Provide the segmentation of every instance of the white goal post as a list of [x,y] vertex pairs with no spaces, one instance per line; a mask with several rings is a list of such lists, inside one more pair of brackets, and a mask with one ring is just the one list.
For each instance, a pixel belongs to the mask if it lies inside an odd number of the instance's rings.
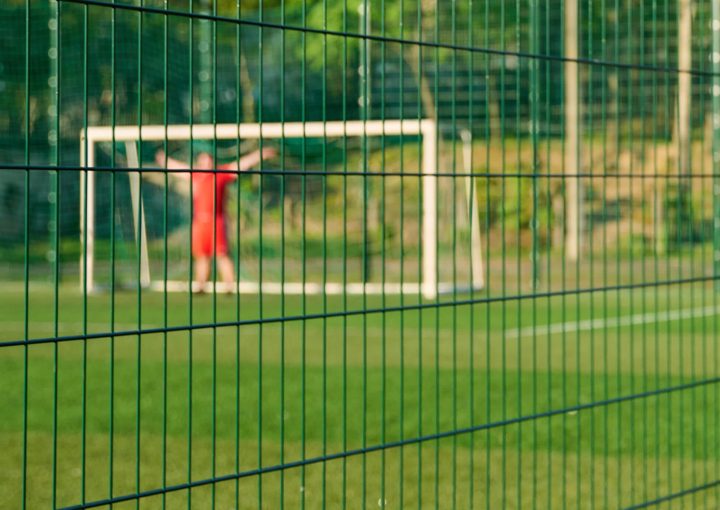
[[[188,291],[189,282],[158,282],[152,280],[149,269],[144,215],[140,206],[139,173],[131,171],[141,167],[136,148],[137,141],[242,140],[254,139],[373,137],[411,135],[419,135],[422,139],[422,206],[421,245],[422,249],[421,283],[327,283],[265,282],[261,283],[242,281],[229,290],[243,293],[330,294],[415,294],[421,292],[426,299],[434,299],[440,294],[456,291],[480,290],[484,286],[476,192],[470,178],[466,179],[468,208],[473,217],[470,222],[472,230],[471,255],[472,284],[461,289],[457,284],[438,281],[437,214],[438,149],[436,124],[432,119],[416,120],[392,120],[219,124],[121,126],[101,126],[85,128],[80,134],[80,176],[81,252],[80,271],[81,285],[86,285],[89,290],[95,289],[96,181],[96,144],[103,142],[126,143],[129,164],[134,166],[129,173],[136,241],[141,243],[140,264],[140,285],[151,288]],[[221,290],[223,284],[217,283],[217,288]]]

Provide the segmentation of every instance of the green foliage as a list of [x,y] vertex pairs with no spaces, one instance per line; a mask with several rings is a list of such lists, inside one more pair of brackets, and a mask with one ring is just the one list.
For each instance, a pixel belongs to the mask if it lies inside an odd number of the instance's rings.
[[694,196],[690,184],[681,182],[668,185],[665,198],[665,212],[666,232],[668,247],[672,249],[679,249],[684,245],[702,242],[712,239],[712,222],[706,219],[705,213],[702,209],[701,204]]

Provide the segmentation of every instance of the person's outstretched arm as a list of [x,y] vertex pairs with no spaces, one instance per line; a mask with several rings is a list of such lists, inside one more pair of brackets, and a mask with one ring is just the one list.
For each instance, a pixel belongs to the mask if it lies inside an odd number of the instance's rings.
[[221,166],[220,168],[224,170],[229,170],[246,171],[258,165],[261,161],[273,158],[277,155],[277,150],[266,146],[262,151],[256,150],[242,157],[238,160]]
[[[190,165],[186,163],[172,158],[167,156],[165,152],[162,149],[157,151],[155,160],[158,166],[162,168],[166,168],[172,170],[185,170],[190,171]],[[184,179],[189,179],[190,175],[189,173],[171,173],[170,175]]]

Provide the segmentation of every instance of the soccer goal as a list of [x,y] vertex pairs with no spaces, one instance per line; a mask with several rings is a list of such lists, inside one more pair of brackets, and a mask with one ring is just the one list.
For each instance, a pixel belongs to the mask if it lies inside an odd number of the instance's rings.
[[[246,246],[256,238],[265,239],[266,251],[274,230],[279,231],[284,218],[278,219],[269,213],[255,226],[243,227],[244,233],[234,240],[239,276],[237,284],[228,289],[217,283],[215,289],[243,293],[288,294],[421,294],[429,300],[441,294],[479,290],[484,287],[477,194],[469,162],[469,147],[465,134],[464,177],[444,176],[438,170],[437,128],[434,120],[349,121],[191,125],[102,126],[86,128],[80,135],[81,171],[81,284],[93,290],[104,287],[98,280],[99,252],[108,252],[98,241],[98,215],[103,208],[98,205],[98,178],[104,174],[122,174],[126,191],[123,204],[117,198],[109,221],[117,222],[117,209],[126,211],[120,220],[134,259],[132,283],[151,289],[187,292],[191,285],[189,271],[168,271],[167,252],[168,238],[180,239],[179,244],[189,247],[189,217],[183,227],[170,234],[166,228],[161,237],[166,246],[163,255],[153,248],[155,236],[147,234],[154,213],[142,188],[141,179],[152,174],[165,177],[155,164],[143,164],[142,146],[174,143],[187,144],[198,140],[247,142],[262,139],[265,143],[314,140],[325,145],[335,143],[346,146],[342,158],[345,170],[326,176],[321,167],[314,176],[324,179],[324,219],[315,223],[324,225],[324,250],[316,271],[307,271],[309,230],[312,200],[303,191],[302,250],[294,255],[302,263],[303,271],[286,269],[285,261],[294,257],[283,252],[283,271],[273,269],[263,250],[251,253]],[[355,225],[363,214],[352,197],[362,195],[356,182],[372,179],[387,181],[405,179],[392,196],[383,183],[382,216],[405,222],[392,228],[384,221],[374,245],[376,264],[383,264],[372,281],[368,281],[367,272],[348,270],[348,247],[360,243],[360,235],[347,224]],[[367,176],[373,169],[372,163],[354,179],[347,150],[349,141],[367,148],[367,141],[395,140],[414,137],[416,165],[410,170],[401,169],[390,176]],[[330,178],[340,181],[345,178],[341,194],[339,185],[334,191],[346,223],[328,226],[328,214],[340,214],[331,205],[328,213],[327,192]],[[329,268],[328,232],[342,234],[344,251],[336,256],[335,267],[343,266],[342,274]],[[100,164],[101,151],[122,150],[122,157],[111,158],[115,168]],[[271,172],[273,177],[281,179],[293,175],[291,168]],[[444,181],[453,183],[456,192],[439,194]],[[252,271],[252,260],[264,259],[259,271]],[[190,258],[187,248],[184,260],[169,265],[184,267]],[[415,270],[397,270],[406,267],[408,257],[415,261]],[[174,200],[190,204],[190,196]],[[254,207],[258,208],[265,197],[260,196]],[[406,204],[398,213],[397,202]],[[404,170],[415,176],[403,178]],[[283,227],[283,250],[287,243]],[[450,207],[444,202],[461,201]],[[414,185],[416,192],[406,191]]]

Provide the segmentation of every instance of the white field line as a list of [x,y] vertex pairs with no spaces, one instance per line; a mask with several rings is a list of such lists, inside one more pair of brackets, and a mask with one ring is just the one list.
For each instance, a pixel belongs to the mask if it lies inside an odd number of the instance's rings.
[[560,323],[556,323],[505,330],[505,338],[522,338],[534,336],[549,336],[555,334],[567,333],[624,327],[660,322],[669,322],[690,319],[702,318],[720,314],[720,307],[710,306],[690,309],[671,310],[657,313],[653,312],[633,315]]
[[[350,283],[346,284],[329,282],[325,283],[313,282],[264,282],[260,283],[252,281],[240,281],[233,284],[226,284],[222,282],[206,283],[203,290],[210,295],[214,290],[219,293],[235,293],[257,295],[261,293],[269,295],[323,295],[342,295],[346,293],[350,295],[380,295],[417,294],[423,290],[423,284],[419,283]],[[149,289],[158,292],[173,292],[188,293],[191,285],[186,281],[151,282]],[[455,286],[448,283],[438,282],[437,287],[437,293],[442,295],[451,293],[455,291],[462,293],[483,289],[481,287]],[[198,284],[193,282],[191,287],[194,292],[200,290]]]
[[[47,330],[52,331],[56,323],[49,321],[36,321],[30,320],[30,329]],[[89,322],[87,324],[88,331],[92,334],[96,334],[98,329],[103,332],[110,332],[110,327],[109,323]],[[79,331],[83,329],[83,322],[68,322],[60,320],[59,323],[61,332],[66,330]],[[137,322],[133,323],[121,323],[119,322],[114,324],[114,331],[137,330],[138,326]],[[20,330],[25,327],[24,321],[0,321],[0,325],[6,327]],[[141,328],[146,329],[159,328],[154,324],[143,323]]]

